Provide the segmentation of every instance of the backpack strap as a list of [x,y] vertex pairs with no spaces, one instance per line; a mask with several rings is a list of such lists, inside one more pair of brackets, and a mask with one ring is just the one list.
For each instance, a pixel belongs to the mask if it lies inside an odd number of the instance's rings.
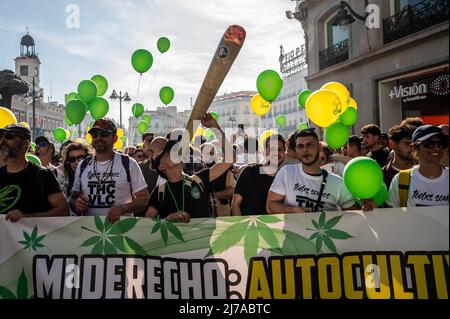
[[158,185],[158,201],[161,205],[163,203],[164,199],[164,197],[166,185],[167,182],[165,182]]
[[399,173],[399,183],[398,188],[399,186],[399,191],[400,207],[405,207],[407,206],[407,202],[410,183],[412,169],[408,169],[406,170],[401,170]]
[[326,169],[321,169],[322,178],[321,185],[318,197],[316,203],[316,204],[314,207],[314,212],[318,212],[319,211],[319,207],[323,194],[326,184],[328,175],[328,171],[324,170]]
[[186,186],[191,187],[192,183],[192,182],[196,182],[199,186],[201,190],[201,192],[204,192],[204,184],[202,180],[199,176],[195,175],[191,176],[187,175],[185,175],[186,182],[185,183]]
[[130,159],[128,155],[120,154],[121,158],[121,161],[124,168],[125,169],[128,183],[129,183],[130,191],[131,196],[133,196],[133,192],[131,184],[130,166]]

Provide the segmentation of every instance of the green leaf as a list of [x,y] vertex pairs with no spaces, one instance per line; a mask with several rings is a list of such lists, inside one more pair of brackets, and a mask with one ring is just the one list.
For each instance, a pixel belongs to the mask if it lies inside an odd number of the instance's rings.
[[93,248],[91,252],[93,254],[103,254],[103,240],[99,240],[95,246]]
[[42,235],[38,237],[35,239],[35,241],[36,243],[41,242],[46,236],[47,235]]
[[281,245],[280,250],[282,251],[282,255],[307,255],[316,253],[316,249],[315,244],[306,238],[296,233],[284,229],[281,231],[284,236],[284,240],[281,241]]
[[261,236],[267,243],[270,247],[270,248],[275,249],[280,247],[279,243],[276,237],[271,229],[266,225],[258,221],[257,222],[257,226],[258,232]]
[[104,230],[106,234],[111,228],[111,226],[112,228],[114,224],[111,224],[106,217],[104,220]]
[[145,256],[147,255],[147,253],[143,247],[138,243],[129,237],[125,236],[125,240],[127,245],[132,249],[135,254]]
[[184,241],[184,239],[182,234],[178,228],[172,223],[170,222],[165,223],[165,224],[170,233],[172,233],[178,240],[183,241]]
[[23,241],[19,241],[19,243],[26,246],[29,245],[29,242],[24,240]]
[[233,224],[223,231],[214,241],[211,246],[211,255],[221,253],[227,250],[238,243],[242,239],[246,233],[247,228],[250,221],[248,220]]
[[325,230],[333,228],[340,220],[342,217],[342,215],[338,216],[336,216],[327,221],[324,225],[323,229],[325,229]]
[[316,232],[312,234],[308,239],[310,240],[314,240],[320,233],[318,232]]
[[121,235],[129,231],[133,228],[135,227],[135,226],[139,219],[130,217],[119,221],[112,226],[113,227],[109,230],[108,234],[115,235]]
[[322,236],[323,240],[323,241],[326,246],[331,252],[335,253],[337,252],[336,247],[333,242],[328,236],[324,235]]
[[313,225],[318,231],[320,229],[319,224],[313,219],[311,219]]
[[81,247],[85,247],[93,245],[99,241],[100,241],[102,237],[100,236],[94,236],[92,237],[91,237],[84,241],[80,246]]
[[326,214],[323,212],[321,212],[319,219],[319,224],[320,228],[324,228],[323,227],[325,223],[326,218]]
[[2,286],[0,286],[0,297],[4,299],[16,299],[16,297],[12,291],[6,287]]
[[22,271],[17,284],[17,299],[27,299],[28,293],[28,284],[26,276],[24,270],[22,270]]
[[94,216],[95,225],[98,231],[102,233],[104,232],[104,226],[102,221],[100,217],[98,216]]
[[107,255],[112,255],[117,254],[117,250],[116,249],[108,239],[105,240],[104,249],[104,253]]
[[276,223],[282,221],[278,217],[270,215],[262,215],[258,217],[257,220],[262,222],[265,223]]
[[352,236],[344,231],[333,229],[328,229],[330,230],[326,230],[325,233],[328,237],[335,239],[339,239],[343,240],[351,238],[355,238]]
[[41,248],[46,246],[40,243],[35,243],[34,246],[38,248]]
[[133,253],[128,245],[125,245],[125,237],[123,236],[111,236],[107,238],[112,242],[112,243],[116,249],[126,253]]
[[152,229],[151,234],[152,234],[158,231],[161,227],[162,222],[160,221],[158,222],[156,222]]
[[319,235],[316,240],[316,252],[318,255],[321,251],[323,240],[322,242],[322,237],[323,236]]
[[249,263],[251,257],[253,257],[257,255],[257,250],[259,246],[259,237],[258,232],[256,227],[253,223],[247,230],[245,235],[244,244],[244,254],[246,262]]
[[27,242],[31,242],[32,241],[30,236],[27,232],[23,231],[23,233],[24,237]]
[[167,246],[168,237],[168,233],[165,223],[163,223],[161,224],[161,228],[160,230],[162,239]]

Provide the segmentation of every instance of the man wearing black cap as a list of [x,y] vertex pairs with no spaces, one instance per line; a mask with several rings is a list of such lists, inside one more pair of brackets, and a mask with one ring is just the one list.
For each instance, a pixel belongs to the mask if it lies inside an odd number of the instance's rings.
[[53,166],[52,162],[56,152],[54,144],[49,141],[45,136],[40,136],[35,139],[36,149],[36,154],[39,158],[41,160],[42,166],[47,167],[45,168],[55,169],[55,166]]
[[409,170],[400,171],[393,179],[389,188],[389,196],[386,204],[392,207],[440,206],[448,206],[449,200],[449,172],[447,167],[442,167],[440,163],[448,146],[448,139],[444,137],[441,128],[431,125],[424,125],[417,128],[412,135],[412,142],[419,160],[419,165],[415,166]]
[[100,119],[95,121],[92,128],[89,133],[92,137],[92,145],[96,152],[95,157],[88,157],[79,164],[76,171],[72,195],[70,202],[71,208],[80,215],[90,215],[107,216],[109,223],[115,223],[123,215],[131,215],[145,209],[149,196],[148,190],[140,169],[136,161],[128,156],[115,152],[113,145],[118,140],[116,127],[113,121],[106,119]]
[[6,219],[15,222],[24,217],[44,217],[68,215],[69,208],[62,192],[56,179],[50,170],[35,164],[27,160],[26,153],[30,145],[31,139],[31,133],[28,128],[19,124],[12,124],[0,130],[0,157],[8,164],[0,169],[0,214],[6,214]]

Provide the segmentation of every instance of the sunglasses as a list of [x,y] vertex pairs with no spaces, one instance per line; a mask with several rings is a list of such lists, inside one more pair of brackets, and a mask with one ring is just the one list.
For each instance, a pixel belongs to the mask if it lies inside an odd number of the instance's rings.
[[11,140],[15,139],[18,135],[14,133],[10,132],[5,132],[0,135],[0,138],[5,138],[7,140]]
[[421,146],[422,144],[424,148],[428,149],[432,149],[436,144],[440,149],[444,149],[448,148],[448,140],[444,139],[435,141],[436,140],[429,140],[431,139],[421,142]]
[[106,138],[111,135],[110,133],[103,131],[96,131],[94,132],[90,132],[90,134],[92,137],[93,138],[101,137],[102,138]]
[[40,148],[43,148],[47,146],[48,144],[46,142],[42,142],[36,145],[36,146]]
[[70,163],[74,163],[78,161],[79,162],[85,159],[87,157],[84,155],[76,157],[70,157],[66,160]]

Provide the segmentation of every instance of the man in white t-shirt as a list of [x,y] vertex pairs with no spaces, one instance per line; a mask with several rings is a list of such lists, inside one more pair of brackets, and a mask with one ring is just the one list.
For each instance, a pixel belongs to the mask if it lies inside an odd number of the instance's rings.
[[92,144],[96,152],[95,157],[89,157],[82,161],[78,166],[75,175],[75,179],[70,203],[72,210],[81,215],[94,215],[107,216],[109,223],[115,223],[123,215],[131,215],[136,212],[144,210],[149,198],[149,194],[144,178],[136,161],[128,156],[114,152],[113,146],[117,139],[117,130],[115,124],[111,120],[101,119],[95,121],[92,128],[89,132],[92,137]]
[[419,160],[419,165],[415,166],[409,171],[404,171],[409,177],[409,183],[399,182],[401,172],[395,175],[389,188],[388,199],[386,204],[391,207],[398,207],[405,206],[401,201],[400,189],[399,184],[402,184],[402,189],[406,189],[407,193],[405,197],[406,201],[406,207],[427,206],[449,206],[449,169],[446,167],[442,167],[440,163],[448,146],[448,140],[443,134],[441,128],[431,125],[424,125],[417,128],[414,132],[412,138],[412,142]]
[[355,199],[346,187],[342,179],[338,176],[321,169],[319,156],[320,146],[318,137],[313,128],[298,131],[295,136],[296,144],[296,152],[301,164],[284,166],[277,174],[271,186],[267,200],[267,210],[269,214],[278,214],[308,212],[346,210],[355,210],[360,209],[355,204]]

